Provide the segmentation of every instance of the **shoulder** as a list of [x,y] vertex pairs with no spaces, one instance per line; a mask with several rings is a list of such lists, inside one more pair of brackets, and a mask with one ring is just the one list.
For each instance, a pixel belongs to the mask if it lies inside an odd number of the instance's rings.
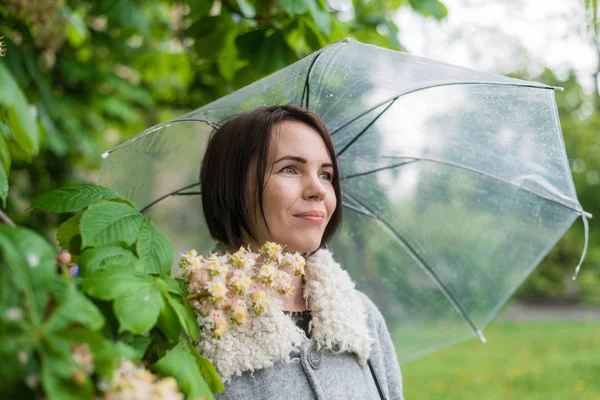
[[384,318],[378,307],[375,304],[366,294],[359,290],[355,290],[358,298],[361,302],[363,306],[365,313],[367,317],[367,322],[371,331],[377,331],[384,322]]

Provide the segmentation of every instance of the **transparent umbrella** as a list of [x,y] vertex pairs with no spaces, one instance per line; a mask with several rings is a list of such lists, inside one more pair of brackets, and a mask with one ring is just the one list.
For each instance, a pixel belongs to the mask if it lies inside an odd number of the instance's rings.
[[583,217],[587,246],[587,215],[578,202],[566,155],[552,87],[449,65],[345,39],[329,46],[265,78],[175,120],[147,129],[104,155],[100,182],[132,200],[151,218],[181,252],[194,248],[207,253],[214,245],[204,222],[200,197],[199,172],[208,137],[217,125],[237,114],[263,105],[298,104],[322,116],[334,139],[341,172],[344,209],[343,225],[330,246],[335,258],[348,270],[360,290],[368,294],[384,314],[401,363],[475,335],[485,342],[482,330],[505,302],[579,216]]

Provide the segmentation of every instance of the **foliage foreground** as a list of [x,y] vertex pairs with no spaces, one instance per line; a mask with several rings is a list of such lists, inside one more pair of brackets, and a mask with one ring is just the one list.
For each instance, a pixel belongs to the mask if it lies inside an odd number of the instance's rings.
[[402,366],[405,397],[412,400],[445,399],[461,400],[472,399],[498,400],[507,399],[547,400],[562,399],[600,399],[600,320],[590,321],[500,322],[494,323],[485,331],[488,343],[484,345],[475,340],[471,340]]
[[[134,205],[107,188],[93,185],[82,185],[55,190],[35,199],[33,206],[39,210],[60,213],[77,212],[57,229],[57,238],[61,247],[71,253],[73,260],[57,263],[57,251],[43,237],[26,228],[0,225],[0,358],[0,393],[2,398],[89,399],[104,392],[107,398],[130,398],[110,396],[112,391],[159,394],[151,398],[182,398],[161,395],[176,388],[189,399],[211,399],[214,392],[223,391],[223,386],[211,363],[199,354],[194,345],[199,340],[200,332],[194,312],[186,299],[187,291],[185,282],[170,276],[174,253],[171,243]],[[115,379],[118,375],[126,375],[128,379]],[[148,371],[161,376],[170,380],[162,380]]]

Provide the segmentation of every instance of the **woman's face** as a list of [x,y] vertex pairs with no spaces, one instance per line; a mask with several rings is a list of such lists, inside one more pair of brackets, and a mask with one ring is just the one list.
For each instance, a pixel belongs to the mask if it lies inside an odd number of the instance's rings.
[[[336,208],[336,198],[332,181],[334,170],[327,148],[319,133],[304,123],[297,121],[282,121],[274,127],[270,144],[263,196],[263,205],[265,216],[270,232],[266,228],[257,202],[250,208],[255,214],[255,230],[257,234],[257,245],[261,245],[267,240],[272,241],[285,246],[285,252],[311,252],[318,249],[325,229]],[[249,198],[253,198],[252,192]]]

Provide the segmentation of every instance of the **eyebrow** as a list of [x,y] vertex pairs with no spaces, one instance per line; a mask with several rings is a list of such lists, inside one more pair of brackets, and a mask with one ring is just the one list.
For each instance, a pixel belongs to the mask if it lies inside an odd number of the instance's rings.
[[[290,160],[299,162],[303,164],[307,163],[306,159],[305,159],[301,157],[289,155],[286,155],[275,161],[273,164],[274,165],[279,162],[285,160]],[[323,167],[329,167],[333,168],[333,164],[331,163],[324,163],[320,166]]]

